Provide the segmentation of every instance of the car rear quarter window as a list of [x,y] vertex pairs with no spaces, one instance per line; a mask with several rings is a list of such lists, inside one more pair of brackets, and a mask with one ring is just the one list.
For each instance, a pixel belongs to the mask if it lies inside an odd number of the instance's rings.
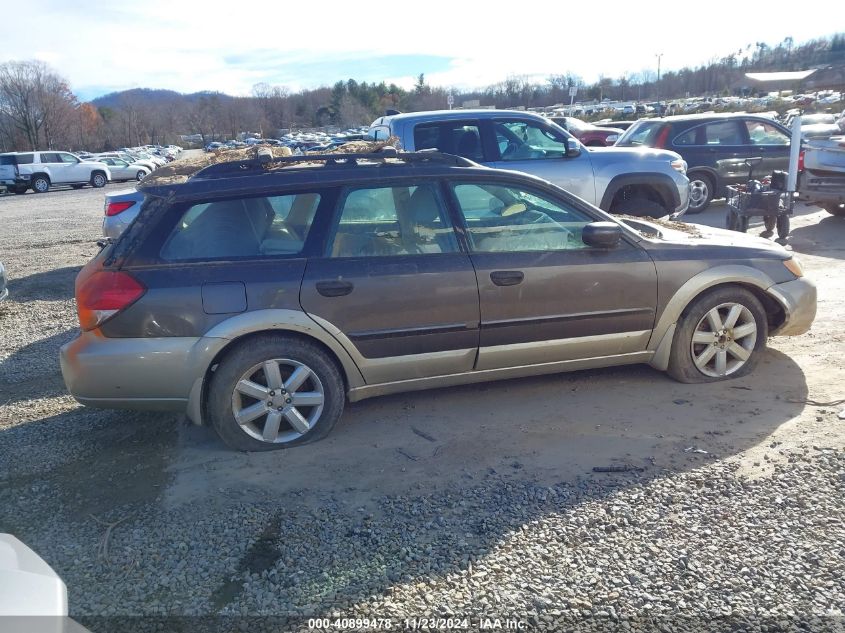
[[296,256],[301,255],[322,196],[317,193],[298,193],[288,195],[244,198],[195,204],[184,211],[161,249],[160,258],[166,261],[204,260],[219,260],[284,256]]
[[434,184],[427,183],[421,185],[363,188],[349,191],[341,203],[339,215],[328,250],[330,257],[357,257],[403,255],[454,252],[459,250],[453,228]]

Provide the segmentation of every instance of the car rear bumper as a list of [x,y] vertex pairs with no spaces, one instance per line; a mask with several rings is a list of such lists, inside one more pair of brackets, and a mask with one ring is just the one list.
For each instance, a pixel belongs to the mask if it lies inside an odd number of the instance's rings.
[[108,338],[96,331],[81,333],[77,338],[63,346],[60,351],[60,364],[65,383],[71,395],[82,404],[95,407],[164,410],[185,410],[195,378],[204,372],[197,356],[200,339],[189,337],[132,338]]
[[776,299],[784,309],[785,315],[784,323],[778,328],[769,334],[774,335],[801,335],[809,330],[816,315],[817,303],[817,293],[815,283],[805,278],[800,278],[784,283],[776,284],[768,289],[768,293]]

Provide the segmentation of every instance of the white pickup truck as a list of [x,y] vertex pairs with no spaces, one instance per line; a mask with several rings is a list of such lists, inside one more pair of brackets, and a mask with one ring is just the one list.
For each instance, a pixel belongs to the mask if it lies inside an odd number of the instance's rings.
[[845,136],[835,136],[828,139],[814,139],[806,141],[802,149],[799,160],[797,189],[799,199],[817,204],[836,216],[845,217]]
[[108,166],[102,163],[84,161],[69,152],[45,151],[34,151],[32,152],[17,152],[0,154],[0,186],[20,195],[31,189],[37,193],[45,193],[54,185],[69,185],[73,188],[78,189],[88,184],[96,188],[102,188],[112,178]]

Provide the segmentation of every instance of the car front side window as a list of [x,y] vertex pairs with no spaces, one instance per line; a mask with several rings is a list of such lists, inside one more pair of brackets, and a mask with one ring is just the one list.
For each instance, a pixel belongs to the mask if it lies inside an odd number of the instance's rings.
[[773,125],[759,121],[749,120],[745,122],[747,128],[751,144],[756,145],[790,145],[790,137],[782,131]]
[[536,160],[563,157],[567,155],[567,143],[565,138],[561,138],[558,133],[549,128],[531,121],[519,120],[499,120],[494,123],[496,141],[502,161]]
[[569,250],[590,248],[581,240],[582,228],[594,220],[587,215],[571,206],[542,194],[532,192],[515,187],[496,184],[453,184],[453,191],[464,218],[471,249],[475,252],[525,252]]

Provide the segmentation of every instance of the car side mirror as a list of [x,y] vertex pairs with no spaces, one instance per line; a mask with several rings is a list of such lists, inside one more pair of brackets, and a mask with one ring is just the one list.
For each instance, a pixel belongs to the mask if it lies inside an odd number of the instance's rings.
[[566,139],[567,150],[566,155],[568,157],[578,157],[581,153],[581,146],[578,140],[573,138]]
[[620,226],[613,222],[608,222],[601,221],[589,223],[583,227],[582,234],[582,241],[589,246],[599,248],[613,248],[617,246],[621,240],[622,236],[622,230]]

